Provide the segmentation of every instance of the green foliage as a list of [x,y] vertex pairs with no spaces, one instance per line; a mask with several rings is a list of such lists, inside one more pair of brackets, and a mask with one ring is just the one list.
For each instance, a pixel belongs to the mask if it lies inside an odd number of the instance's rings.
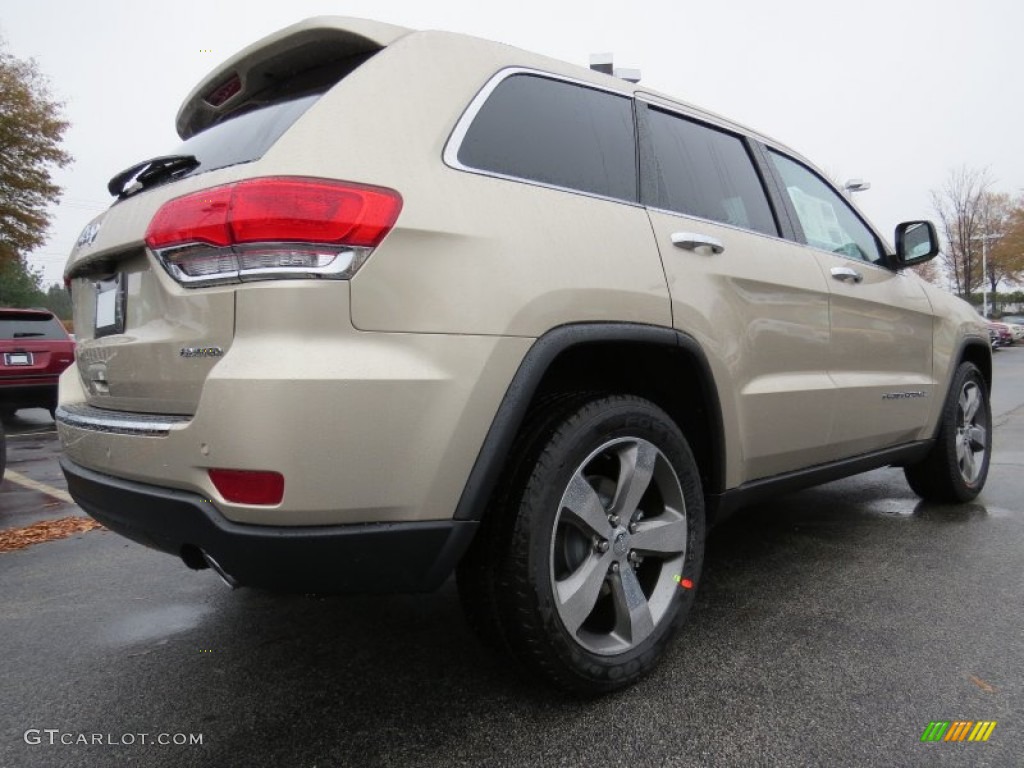
[[72,316],[72,304],[70,295],[67,289],[60,285],[56,284],[51,284],[46,293],[44,299],[44,306],[52,311],[56,316],[65,321],[71,320]]
[[23,308],[45,306],[46,295],[42,289],[42,281],[41,272],[26,267],[19,259],[0,260],[0,307],[10,307]]
[[61,189],[52,181],[52,171],[70,164],[72,157],[61,148],[62,136],[70,124],[62,116],[63,104],[52,99],[47,80],[33,60],[23,61],[7,53],[0,39],[0,262],[7,262],[20,257],[44,243],[50,219],[49,207],[59,199]]

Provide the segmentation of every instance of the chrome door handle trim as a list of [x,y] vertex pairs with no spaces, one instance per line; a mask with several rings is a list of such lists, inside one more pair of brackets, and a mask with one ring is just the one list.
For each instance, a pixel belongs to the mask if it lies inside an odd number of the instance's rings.
[[681,232],[676,232],[671,235],[673,245],[677,247],[692,251],[700,247],[708,247],[714,255],[724,253],[725,247],[721,241],[715,238],[697,233]]
[[860,272],[848,267],[834,267],[830,269],[832,277],[838,280],[845,281],[851,281],[855,283],[859,283],[863,280],[863,276]]

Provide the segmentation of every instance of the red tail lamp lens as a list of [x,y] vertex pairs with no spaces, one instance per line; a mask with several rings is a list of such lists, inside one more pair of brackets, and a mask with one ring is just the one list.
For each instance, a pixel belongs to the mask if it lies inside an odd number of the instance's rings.
[[231,236],[228,221],[232,192],[232,187],[218,187],[199,194],[189,195],[169,202],[160,208],[148,227],[145,239],[150,247],[156,249],[169,245],[185,243],[201,243],[218,246],[231,245]]
[[235,503],[258,505],[278,505],[283,498],[284,486],[284,476],[277,472],[222,469],[209,469],[208,473],[214,485],[225,500]]
[[218,187],[172,200],[162,206],[149,224],[145,239],[148,246],[154,250],[171,246],[194,244],[225,246],[248,243],[276,242],[331,244],[360,247],[375,247],[392,228],[402,207],[402,199],[398,193],[389,189],[303,178],[269,177]]

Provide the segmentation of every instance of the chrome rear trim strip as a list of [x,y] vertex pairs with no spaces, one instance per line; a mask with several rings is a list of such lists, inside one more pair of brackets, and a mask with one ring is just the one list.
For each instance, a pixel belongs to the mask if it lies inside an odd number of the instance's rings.
[[192,417],[184,416],[151,414],[113,411],[82,404],[59,406],[56,412],[56,420],[59,425],[113,434],[135,435],[159,437],[168,435],[172,428],[189,422]]

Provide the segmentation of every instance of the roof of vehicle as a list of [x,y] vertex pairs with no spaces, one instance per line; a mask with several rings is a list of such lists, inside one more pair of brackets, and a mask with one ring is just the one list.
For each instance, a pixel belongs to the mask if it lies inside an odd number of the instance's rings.
[[47,319],[55,316],[51,311],[41,308],[4,308],[0,307],[0,318],[8,317],[9,318],[16,317],[20,318],[36,316],[39,319]]
[[[237,100],[230,98],[217,107],[205,99],[237,74],[242,84],[240,93],[251,92],[250,80],[257,79],[270,81],[281,68],[295,67],[318,59],[326,51],[343,45],[346,55],[376,52],[409,35],[429,32],[359,18],[339,16],[319,16],[306,19],[275,32],[253,43],[220,64],[203,79],[184,100],[176,118],[176,130],[183,140],[214,123],[220,114],[234,109]],[[709,121],[755,137],[769,144],[783,145],[770,137],[718,114],[704,109],[676,97],[571,63],[512,46],[467,35],[447,32],[443,34],[484,41],[508,51],[508,66],[533,66],[649,100],[653,104],[679,105]]]

